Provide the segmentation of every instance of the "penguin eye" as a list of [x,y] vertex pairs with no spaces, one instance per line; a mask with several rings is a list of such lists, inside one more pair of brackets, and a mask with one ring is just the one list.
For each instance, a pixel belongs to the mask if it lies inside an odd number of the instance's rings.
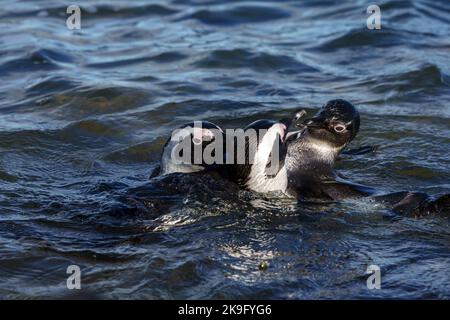
[[334,126],[334,128],[335,132],[340,133],[344,132],[346,130],[346,126],[342,124],[338,124]]

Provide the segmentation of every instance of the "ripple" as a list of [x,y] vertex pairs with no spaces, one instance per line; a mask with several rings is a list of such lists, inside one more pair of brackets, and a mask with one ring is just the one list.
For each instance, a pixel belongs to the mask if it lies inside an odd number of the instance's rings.
[[[178,174],[148,178],[158,165],[162,147],[173,129],[191,120],[208,119],[225,128],[244,127],[256,119],[282,119],[301,106],[319,106],[332,97],[352,100],[360,109],[363,122],[355,144],[381,146],[375,153],[339,159],[338,170],[351,180],[372,186],[382,193],[405,190],[424,191],[435,197],[449,193],[449,131],[448,1],[417,2],[388,0],[382,4],[382,30],[366,30],[366,5],[323,0],[300,3],[295,1],[187,0],[136,2],[95,0],[81,2],[83,29],[75,31],[65,28],[66,6],[50,1],[16,1],[2,7],[0,15],[0,259],[0,298],[55,298],[67,296],[65,269],[70,263],[82,266],[85,296],[92,292],[100,298],[230,298],[274,299],[297,298],[448,298],[448,246],[450,233],[448,215],[433,215],[420,220],[394,215],[389,209],[367,198],[331,203],[297,203],[243,190],[213,173],[186,175]],[[381,290],[366,291],[364,271],[369,263],[381,265],[390,277]],[[258,270],[259,262],[267,261],[268,269]],[[448,205],[448,196],[438,199],[443,206]],[[317,108],[307,107],[309,114]]]
[[192,99],[176,102],[170,102],[159,105],[154,109],[142,112],[138,112],[132,115],[142,121],[147,121],[152,124],[161,126],[162,122],[167,126],[166,131],[168,135],[173,128],[196,119],[209,119],[215,116],[223,116],[223,110],[227,110],[227,118],[231,118],[240,115],[238,114],[247,115],[253,112],[263,112],[266,108],[263,104],[256,102],[242,101],[226,100],[228,99],[218,100],[209,100]]
[[14,182],[18,181],[19,178],[16,176],[9,174],[6,172],[0,169],[0,180],[2,180],[6,182]]
[[[83,19],[114,18],[129,18],[143,16],[151,16],[155,15],[160,16],[168,16],[177,13],[177,10],[165,5],[156,4],[152,4],[137,6],[125,6],[105,4],[99,4],[95,5],[80,5],[83,14]],[[5,18],[43,17],[41,16],[56,18],[65,17],[67,6],[53,6],[43,9],[29,10],[29,6],[25,6],[25,11],[19,6],[13,6],[6,8],[7,12],[0,17]]]
[[187,17],[189,19],[195,19],[205,24],[211,25],[230,26],[248,23],[258,23],[271,21],[289,17],[290,15],[288,11],[272,6],[238,6],[230,9],[220,10],[205,9],[199,10]]
[[20,72],[29,72],[42,70],[43,71],[47,71],[54,70],[59,68],[59,63],[69,63],[73,62],[73,58],[71,56],[55,51],[47,49],[40,49],[32,52],[21,58],[14,59],[4,63],[0,67],[0,73],[6,74]]
[[[60,76],[46,76],[48,77],[40,78],[36,79],[33,83],[26,87],[26,94],[31,97],[38,96],[47,96],[52,93],[57,92],[61,92],[76,88],[79,84],[79,82],[74,80],[68,79],[64,77]],[[40,104],[46,102],[46,100],[40,100],[38,103]]]
[[195,62],[194,66],[201,68],[220,68],[224,69],[237,68],[249,68],[259,72],[278,71],[276,72],[292,74],[307,72],[316,72],[319,70],[300,62],[295,59],[288,56],[276,55],[260,52],[256,53],[243,49],[235,49],[233,50],[216,50],[211,52],[205,57]]
[[91,63],[86,65],[87,67],[92,68],[111,68],[122,67],[135,64],[140,64],[148,62],[169,63],[182,60],[186,58],[187,56],[181,53],[177,52],[165,52],[153,56],[147,57],[142,57],[132,58],[121,60],[115,59],[112,61],[108,61],[97,63]]
[[61,136],[68,136],[76,137],[76,139],[80,139],[105,138],[116,138],[120,137],[123,133],[118,126],[113,123],[108,123],[98,120],[83,120],[78,122],[70,124],[66,127],[60,132]]
[[53,117],[64,119],[82,119],[90,116],[115,113],[129,110],[142,105],[151,100],[151,95],[149,91],[135,88],[114,86],[108,87],[97,86],[97,87],[86,86],[84,87],[78,87],[72,90],[67,91],[52,95],[45,103],[46,110],[50,111]]
[[449,7],[447,2],[440,3],[436,2],[437,3],[430,2],[432,3],[418,3],[416,6],[418,12],[421,16],[423,15],[428,17],[434,20],[440,21],[444,23],[449,24],[450,22],[450,18],[444,14],[444,12],[448,12],[450,9],[450,5]]
[[358,29],[351,30],[340,36],[335,36],[331,39],[315,47],[318,50],[332,51],[345,48],[350,48],[367,46],[374,47],[388,47],[399,46],[405,43],[404,39],[398,31],[391,29],[385,29],[378,30]]
[[424,92],[432,93],[440,88],[447,90],[450,85],[450,76],[443,73],[439,67],[433,64],[424,64],[416,70],[408,71],[402,73],[378,77],[377,79],[366,81],[361,84],[370,86],[374,92],[381,93],[389,92],[394,90],[403,94],[410,92],[411,93]]
[[131,163],[129,162],[143,163],[147,164],[156,161],[160,159],[159,153],[161,149],[165,142],[165,138],[159,138],[158,141],[147,142],[141,143],[127,147],[123,149],[117,150],[103,157],[103,160],[118,163]]
[[165,5],[157,4],[147,4],[149,5],[133,6],[107,5],[101,5],[89,6],[85,8],[88,13],[87,18],[123,18],[155,15],[164,16],[171,15],[177,13],[177,10],[172,8]]

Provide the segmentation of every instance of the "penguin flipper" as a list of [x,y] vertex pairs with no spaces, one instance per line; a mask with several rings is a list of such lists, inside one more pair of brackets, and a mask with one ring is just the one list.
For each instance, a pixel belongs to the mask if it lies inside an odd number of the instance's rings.
[[[287,146],[284,144],[275,144],[272,148],[271,154],[270,154],[268,163],[266,164],[265,173],[267,177],[272,178],[276,177],[285,164],[285,160],[287,155]],[[273,157],[274,154],[278,154],[278,161],[272,161]]]
[[373,146],[367,145],[369,146],[365,146],[357,148],[346,150],[342,151],[341,154],[348,155],[360,155],[364,154],[371,153],[375,152],[378,148],[378,146]]
[[335,200],[339,200],[347,198],[358,197],[364,197],[369,196],[375,193],[374,189],[366,186],[342,180],[331,180],[322,182],[321,187],[322,192],[332,199]]
[[423,192],[412,192],[405,191],[374,197],[375,199],[392,206],[392,211],[403,216],[416,217],[422,217],[435,214],[450,217],[450,194],[448,194],[441,196],[436,199]]
[[288,194],[294,197],[303,199],[311,199],[332,201],[336,201],[348,198],[372,196],[375,192],[375,190],[369,187],[349,182],[341,179],[337,180],[330,179],[324,180],[307,180],[297,186],[291,184],[288,188]]

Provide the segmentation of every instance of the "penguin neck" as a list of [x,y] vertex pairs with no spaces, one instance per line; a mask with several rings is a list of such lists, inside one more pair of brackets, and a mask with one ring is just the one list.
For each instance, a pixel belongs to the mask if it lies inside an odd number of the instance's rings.
[[318,140],[309,136],[304,140],[304,147],[311,153],[316,156],[314,158],[319,162],[333,166],[338,155],[343,148],[344,147],[336,147],[332,145],[325,141]]
[[289,175],[295,175],[316,177],[331,176],[333,173],[333,169],[336,158],[344,146],[340,147],[333,146],[332,144],[322,140],[317,139],[305,132],[301,137],[291,143],[288,147],[288,152],[287,159]]

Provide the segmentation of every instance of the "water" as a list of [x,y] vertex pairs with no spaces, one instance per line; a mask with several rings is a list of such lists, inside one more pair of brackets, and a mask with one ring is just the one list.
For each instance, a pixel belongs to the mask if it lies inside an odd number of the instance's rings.
[[[81,31],[72,31],[65,28],[66,8],[60,1],[1,1],[0,12],[0,298],[44,298],[71,297],[74,293],[66,288],[66,268],[73,263],[82,269],[82,297],[113,298],[290,298],[450,298],[450,230],[448,217],[434,216],[418,219],[397,216],[377,203],[359,199],[321,205],[301,204],[240,191],[234,185],[206,176],[199,180],[183,175],[150,181],[148,177],[158,162],[162,145],[172,129],[191,120],[206,119],[228,128],[241,127],[256,119],[285,117],[302,106],[312,112],[331,98],[344,98],[355,104],[362,114],[361,131],[352,146],[371,144],[380,146],[375,154],[340,157],[337,169],[352,181],[378,188],[381,192],[407,190],[424,191],[435,196],[450,193],[450,61],[450,7],[447,1],[381,1],[382,30],[367,30],[366,23],[368,2],[316,1],[172,1],[77,1],[82,9]],[[367,290],[365,270],[370,263],[381,266],[382,290]],[[257,268],[261,260],[269,265],[264,271]]]

